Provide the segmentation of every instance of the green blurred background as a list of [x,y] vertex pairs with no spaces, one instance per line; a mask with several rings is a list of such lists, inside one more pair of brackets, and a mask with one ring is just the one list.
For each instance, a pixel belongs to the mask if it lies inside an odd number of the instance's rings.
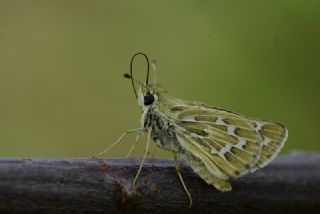
[[[128,71],[131,56],[137,52],[143,52],[158,61],[158,82],[174,96],[185,99],[201,101],[250,116],[281,121],[289,128],[289,137],[282,153],[297,150],[319,151],[320,147],[318,138],[320,101],[319,97],[320,71],[320,6],[319,1],[285,1],[278,0],[260,1],[187,1],[123,0],[105,1],[32,1],[0,0],[0,156],[39,157],[89,157],[98,152],[114,141],[126,130],[140,126],[140,112],[129,81],[123,78],[123,73]],[[107,156],[119,157],[125,156],[135,139],[131,136]],[[145,81],[145,63],[142,57],[135,61],[135,72],[138,79]],[[145,141],[141,140],[134,156],[141,156]],[[156,157],[165,157],[169,155],[157,149]]]

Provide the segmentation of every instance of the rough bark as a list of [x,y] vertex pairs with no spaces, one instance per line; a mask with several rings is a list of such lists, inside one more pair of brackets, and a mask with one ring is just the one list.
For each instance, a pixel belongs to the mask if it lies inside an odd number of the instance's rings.
[[175,172],[174,164],[171,160],[155,159],[147,160],[138,181],[136,190],[132,190],[132,182],[140,163],[140,159],[103,159],[85,158],[71,159],[67,158],[47,159],[0,158],[0,213],[216,213],[286,213],[315,212],[320,209],[320,154],[296,153],[278,158],[265,168],[236,180],[232,180],[233,191],[226,193],[220,192],[200,179],[189,167],[182,165],[181,170],[186,183],[193,197],[193,205],[191,210],[188,206],[188,199]]

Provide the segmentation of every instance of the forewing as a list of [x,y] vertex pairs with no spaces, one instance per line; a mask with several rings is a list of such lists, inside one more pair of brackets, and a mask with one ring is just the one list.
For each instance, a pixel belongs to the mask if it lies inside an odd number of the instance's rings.
[[169,109],[174,116],[176,122],[178,139],[182,142],[181,146],[199,158],[205,163],[208,170],[214,174],[217,178],[225,179],[224,176],[231,177],[238,177],[265,165],[276,156],[285,141],[286,135],[286,129],[281,125],[277,123],[266,121],[261,121],[253,120],[247,117],[228,111],[196,102],[192,103],[175,105]]

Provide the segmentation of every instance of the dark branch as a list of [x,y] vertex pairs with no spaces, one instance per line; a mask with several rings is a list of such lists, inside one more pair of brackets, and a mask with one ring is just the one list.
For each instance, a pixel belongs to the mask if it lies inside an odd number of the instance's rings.
[[320,209],[320,154],[310,154],[297,153],[279,158],[263,169],[236,180],[232,181],[233,191],[226,193],[220,192],[203,182],[189,167],[183,166],[181,170],[186,183],[193,197],[193,206],[191,210],[187,207],[189,202],[176,174],[172,161],[156,159],[146,161],[135,191],[131,189],[132,182],[140,162],[136,159],[95,159],[91,158],[71,159],[38,159],[0,158],[0,213],[121,213],[190,213],[258,213],[298,213],[302,211],[306,213]]

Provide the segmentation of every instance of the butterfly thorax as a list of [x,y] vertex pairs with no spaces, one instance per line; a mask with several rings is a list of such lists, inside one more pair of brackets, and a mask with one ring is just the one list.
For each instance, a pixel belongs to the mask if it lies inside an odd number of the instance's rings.
[[143,122],[143,127],[146,128],[151,128],[151,136],[154,141],[161,148],[169,151],[173,151],[178,152],[180,148],[177,139],[175,132],[175,128],[173,124],[166,118],[162,115],[161,114],[157,108],[150,108],[142,115],[142,119],[141,122]]
[[[158,85],[149,85],[149,90],[145,90],[141,89],[138,94],[138,102],[143,112],[141,119],[141,123],[142,127],[151,129],[151,136],[154,141],[157,145],[163,149],[176,152],[180,151],[180,146],[177,140],[175,131],[175,127],[172,121],[163,111],[163,105],[165,97],[166,92],[161,89]],[[148,103],[151,95],[154,100],[151,104]]]

